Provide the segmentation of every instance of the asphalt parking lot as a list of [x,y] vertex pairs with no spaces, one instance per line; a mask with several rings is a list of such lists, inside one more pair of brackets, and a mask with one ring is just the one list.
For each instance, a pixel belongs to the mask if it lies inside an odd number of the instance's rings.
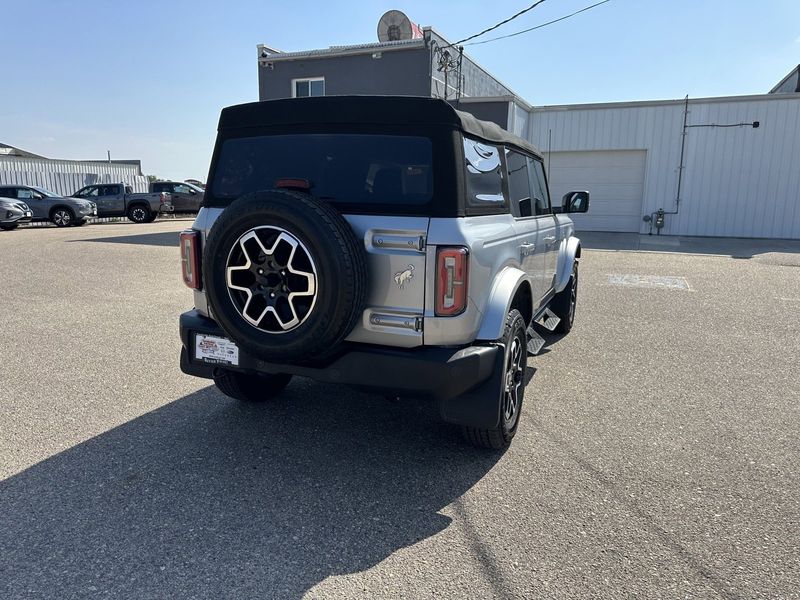
[[262,407],[242,406],[179,371],[177,317],[192,301],[180,280],[176,233],[191,222],[170,219],[147,225],[115,224],[0,232],[0,373],[0,598],[370,598],[381,597],[520,598],[634,597],[663,598],[800,598],[800,377],[797,366],[800,332],[800,244],[734,257],[702,253],[585,250],[582,261],[578,313],[572,334],[550,339],[543,353],[528,362],[533,369],[518,435],[510,451],[498,456],[470,448],[423,403],[399,402],[303,380],[293,380],[280,402]]

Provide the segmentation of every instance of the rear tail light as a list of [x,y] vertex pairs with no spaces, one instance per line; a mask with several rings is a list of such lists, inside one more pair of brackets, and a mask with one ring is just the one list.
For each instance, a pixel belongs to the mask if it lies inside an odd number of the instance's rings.
[[185,230],[180,233],[180,241],[181,263],[183,281],[189,288],[198,290],[201,289],[200,258],[200,232],[193,230]]
[[462,313],[467,307],[468,277],[468,249],[461,247],[438,248],[437,257],[435,305],[435,315],[440,316],[452,316]]

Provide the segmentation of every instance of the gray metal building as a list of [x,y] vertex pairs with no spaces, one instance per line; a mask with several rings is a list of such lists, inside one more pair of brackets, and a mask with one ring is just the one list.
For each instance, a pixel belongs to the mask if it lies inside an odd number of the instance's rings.
[[676,100],[535,107],[532,116],[530,140],[546,151],[550,144],[552,152],[548,155],[550,187],[555,197],[574,189],[589,189],[592,193],[591,211],[585,215],[576,215],[576,228],[585,230],[659,233],[645,217],[654,218],[660,209],[665,212],[661,234],[674,235],[800,239],[800,93],[692,99]]
[[430,27],[424,27],[420,38],[284,53],[263,45],[258,46],[259,97],[263,100],[310,95],[377,94],[417,95],[443,98],[482,119],[489,120],[533,142],[547,154],[551,192],[556,199],[568,190],[587,189],[593,193],[590,213],[574,216],[578,230],[659,233],[665,235],[726,236],[800,239],[800,83],[798,69],[793,70],[767,94],[716,98],[533,107]]
[[0,143],[0,184],[20,184],[40,186],[58,194],[67,195],[72,194],[84,186],[96,183],[112,183],[123,182],[132,186],[136,192],[145,192],[148,188],[148,182],[141,169],[141,160],[86,161],[51,159],[5,144]]
[[343,46],[297,52],[281,52],[262,44],[257,47],[258,61],[259,99],[267,100],[312,95],[339,95],[362,94],[428,96],[445,99],[485,120],[490,120],[524,137],[528,132],[528,117],[531,106],[477,63],[430,27],[423,27],[421,38]]

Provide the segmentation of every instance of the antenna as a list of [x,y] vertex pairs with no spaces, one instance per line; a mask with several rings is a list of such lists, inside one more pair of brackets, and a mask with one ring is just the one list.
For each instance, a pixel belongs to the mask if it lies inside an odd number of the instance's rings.
[[419,26],[411,22],[407,16],[402,11],[396,10],[390,10],[383,14],[378,23],[377,30],[379,42],[388,42],[413,39],[422,38],[422,32]]

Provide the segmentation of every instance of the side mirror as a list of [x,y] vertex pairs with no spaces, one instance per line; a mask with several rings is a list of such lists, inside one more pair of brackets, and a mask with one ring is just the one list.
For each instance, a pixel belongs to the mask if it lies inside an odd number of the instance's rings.
[[32,196],[32,198],[38,200],[42,200],[44,197],[44,195],[38,193],[34,193]]
[[586,213],[589,208],[590,195],[588,191],[572,191],[564,195],[562,199],[562,213]]
[[532,202],[531,198],[526,198],[519,200],[519,212],[521,217],[528,217],[532,216]]

